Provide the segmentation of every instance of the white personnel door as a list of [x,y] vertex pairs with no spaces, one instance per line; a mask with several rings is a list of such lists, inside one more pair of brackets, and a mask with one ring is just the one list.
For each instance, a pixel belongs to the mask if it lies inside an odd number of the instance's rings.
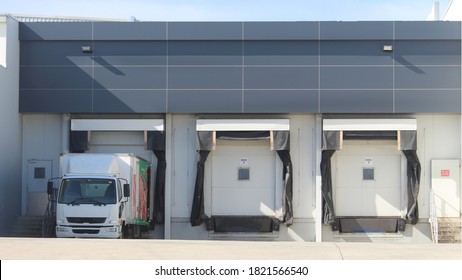
[[26,214],[29,216],[43,216],[45,213],[48,201],[47,188],[47,181],[51,178],[52,162],[51,160],[29,160],[27,164],[27,207]]
[[337,216],[363,216],[368,217],[391,216],[401,216],[402,187],[406,174],[403,170],[403,159],[402,152],[397,149],[396,141],[355,141],[351,140],[344,142],[342,150],[336,151],[333,157],[333,178],[335,187],[334,190],[334,208]]
[[211,215],[259,215],[274,216],[281,203],[276,202],[281,200],[281,196],[275,194],[282,193],[275,181],[282,181],[282,166],[276,152],[270,150],[269,140],[241,141],[222,141],[218,140],[216,150],[212,151],[207,162],[211,167]]

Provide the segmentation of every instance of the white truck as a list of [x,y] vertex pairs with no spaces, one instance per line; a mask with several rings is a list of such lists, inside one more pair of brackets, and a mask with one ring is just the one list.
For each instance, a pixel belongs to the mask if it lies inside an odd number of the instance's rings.
[[[130,154],[64,154],[60,160],[60,184],[57,190],[55,211],[56,221],[56,237],[99,238],[140,238],[142,229],[148,229],[151,223],[149,214],[151,186],[150,173],[151,166],[148,161]],[[49,196],[53,193],[53,181],[51,178],[48,185]]]

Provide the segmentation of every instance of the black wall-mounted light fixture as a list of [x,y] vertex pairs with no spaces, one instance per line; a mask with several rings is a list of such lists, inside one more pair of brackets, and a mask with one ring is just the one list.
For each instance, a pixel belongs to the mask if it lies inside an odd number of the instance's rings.
[[92,49],[91,46],[82,46],[81,48],[83,53],[92,53]]

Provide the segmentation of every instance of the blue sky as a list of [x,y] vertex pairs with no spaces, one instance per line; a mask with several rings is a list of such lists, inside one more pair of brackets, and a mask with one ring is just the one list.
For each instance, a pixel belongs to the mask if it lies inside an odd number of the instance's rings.
[[[51,16],[66,16],[89,17],[123,19],[129,19],[133,16],[140,20],[147,21],[313,21],[338,20],[347,21],[390,20],[425,20],[435,0],[0,0],[0,14],[21,14]],[[442,16],[451,0],[440,0],[440,9]]]

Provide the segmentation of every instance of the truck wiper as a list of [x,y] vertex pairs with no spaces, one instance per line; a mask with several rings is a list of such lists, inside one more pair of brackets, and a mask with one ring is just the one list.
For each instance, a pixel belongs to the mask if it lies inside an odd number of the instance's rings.
[[94,199],[88,198],[81,198],[83,197],[75,199],[71,202],[67,203],[69,205],[73,205],[88,204],[92,204],[100,206],[101,205],[106,205],[106,204]]
[[73,201],[66,203],[69,205],[78,205],[81,204],[77,202],[79,201],[87,199],[85,198],[80,198],[82,197],[75,199]]

